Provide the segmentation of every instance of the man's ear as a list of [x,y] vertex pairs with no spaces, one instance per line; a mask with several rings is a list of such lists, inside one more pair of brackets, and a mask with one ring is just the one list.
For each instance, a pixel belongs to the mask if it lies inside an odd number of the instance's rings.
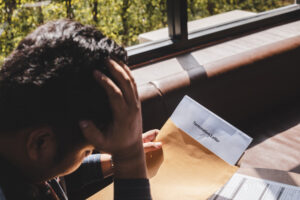
[[35,161],[41,161],[53,156],[55,152],[56,148],[56,143],[55,136],[53,132],[50,127],[42,127],[34,130],[29,133],[26,143],[26,147],[28,156],[30,160]]

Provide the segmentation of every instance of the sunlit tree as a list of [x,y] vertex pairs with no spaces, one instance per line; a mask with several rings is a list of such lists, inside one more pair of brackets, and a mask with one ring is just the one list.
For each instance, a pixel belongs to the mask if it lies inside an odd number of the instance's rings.
[[[167,26],[166,0],[74,0],[0,0],[0,67],[4,59],[15,47],[21,39],[38,26],[48,21],[63,18],[69,18],[79,21],[84,24],[89,24],[95,26],[106,35],[124,46],[129,46],[138,44],[138,38],[139,34],[161,28]],[[260,12],[292,3],[295,0],[188,0],[188,12],[189,20],[199,19],[205,17],[216,14],[236,9],[246,10],[256,12]]]

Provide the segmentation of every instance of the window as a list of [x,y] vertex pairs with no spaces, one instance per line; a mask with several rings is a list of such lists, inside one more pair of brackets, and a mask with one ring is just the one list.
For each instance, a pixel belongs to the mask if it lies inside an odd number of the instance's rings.
[[296,3],[294,0],[234,0],[213,0],[215,1],[207,0],[188,0],[188,24],[189,32],[194,32],[198,30],[203,29],[225,23],[254,16],[258,13],[282,7]]
[[[79,21],[84,24],[94,25],[106,35],[126,47],[147,42],[147,34],[142,34],[161,28],[167,27],[167,8],[165,0],[88,0],[84,1],[80,0],[7,0],[5,1],[0,1],[0,65],[3,60],[15,47],[21,39],[38,26],[48,21],[63,18],[70,18]],[[168,39],[168,35],[167,37],[163,39]]]
[[[151,62],[182,51],[189,51],[194,48],[198,48],[209,43],[246,33],[262,27],[267,27],[290,20],[299,19],[300,15],[300,0],[188,0],[109,0],[105,1],[99,0],[88,0],[84,1],[78,0],[9,0],[0,2],[0,66],[4,59],[12,50],[21,39],[40,24],[50,20],[69,17],[86,24],[92,24],[102,31],[102,32],[127,48],[129,56],[129,64],[133,67],[137,67],[142,65],[146,62]],[[236,10],[240,11],[239,16],[234,13],[229,15],[228,12],[235,12]],[[213,16],[216,14],[225,14],[228,18],[217,16]],[[212,14],[214,19],[210,18]]]
[[[300,0],[229,0],[167,0],[168,20],[168,26],[170,39],[158,42],[153,42],[152,44],[135,46],[128,48],[130,64],[134,67],[138,67],[142,65],[156,60],[162,58],[175,55],[181,52],[187,52],[197,48],[229,38],[254,31],[262,28],[266,28],[281,23],[294,20],[299,19],[300,15]],[[210,14],[207,10],[208,3],[213,3],[212,15],[237,9],[241,9],[249,14],[241,17],[230,20],[215,20],[215,24],[211,22],[206,24],[203,21],[195,27],[190,27],[192,21],[203,17],[210,16]],[[263,2],[256,8],[252,6],[257,2]],[[244,5],[240,3],[244,1]],[[188,24],[189,19],[191,22]],[[221,9],[215,9],[216,7]]]

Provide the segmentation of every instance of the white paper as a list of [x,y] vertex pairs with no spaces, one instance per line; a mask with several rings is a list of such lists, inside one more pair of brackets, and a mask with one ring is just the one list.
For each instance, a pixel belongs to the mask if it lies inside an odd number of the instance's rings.
[[224,187],[219,190],[216,194],[212,196],[209,200],[300,200],[300,187],[298,187],[281,183],[252,177],[236,173]]
[[247,135],[233,126],[210,111],[189,97],[185,96],[172,114],[171,119],[176,126],[184,131],[208,149],[214,153],[222,159],[232,165],[235,165],[243,153],[252,141],[252,138]]

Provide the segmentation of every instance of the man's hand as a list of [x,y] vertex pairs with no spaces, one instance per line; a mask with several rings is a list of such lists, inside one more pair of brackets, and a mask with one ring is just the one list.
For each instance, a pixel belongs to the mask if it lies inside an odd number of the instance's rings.
[[[154,151],[161,148],[162,147],[162,143],[160,142],[154,142],[155,139],[159,132],[160,131],[155,129],[147,132],[142,135],[143,141],[144,152],[146,153],[149,152]],[[110,154],[102,153],[101,154],[101,162],[102,174],[106,177],[113,175],[113,169],[111,164],[112,160],[110,159],[112,159]]]
[[126,65],[117,63],[113,60],[109,60],[108,63],[109,70],[116,81],[115,83],[105,75],[98,71],[94,71],[95,78],[105,90],[108,96],[112,108],[113,120],[105,132],[100,131],[91,121],[81,121],[80,126],[85,137],[98,151],[103,151],[111,154],[112,155],[115,168],[114,171],[116,178],[146,178],[146,172],[142,136],[142,128],[141,107],[137,91],[136,85],[129,69]]

